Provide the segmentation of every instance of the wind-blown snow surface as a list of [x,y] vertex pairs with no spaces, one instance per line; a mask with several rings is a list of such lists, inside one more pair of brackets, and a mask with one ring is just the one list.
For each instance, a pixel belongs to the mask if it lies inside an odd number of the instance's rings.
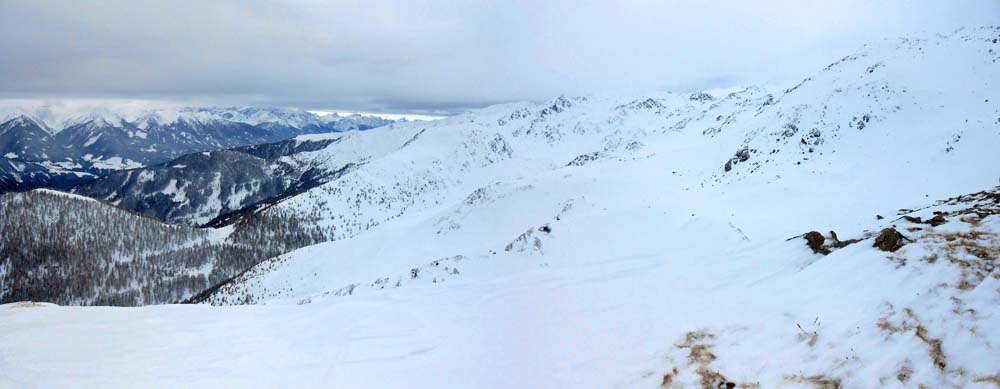
[[[1000,216],[948,217],[948,223],[934,227],[896,220],[899,208],[920,209],[946,198],[993,187],[1000,176],[1000,78],[998,28],[967,29],[946,37],[911,38],[865,47],[785,91],[745,88],[731,94],[563,97],[545,104],[507,104],[432,123],[406,123],[348,135],[312,156],[334,167],[357,165],[338,179],[276,205],[318,220],[337,240],[301,249],[259,265],[208,297],[213,304],[259,303],[239,307],[167,306],[136,309],[3,306],[0,310],[0,384],[115,386],[139,383],[188,386],[476,387],[695,387],[732,381],[743,387],[946,387],[988,387],[1000,379],[1000,280],[997,276]],[[825,256],[812,252],[797,235],[812,230],[837,232],[841,239],[866,238]],[[871,233],[893,224],[914,241],[892,254],[873,248]],[[959,206],[944,204],[913,213],[925,218]],[[947,243],[970,240],[972,249]]]

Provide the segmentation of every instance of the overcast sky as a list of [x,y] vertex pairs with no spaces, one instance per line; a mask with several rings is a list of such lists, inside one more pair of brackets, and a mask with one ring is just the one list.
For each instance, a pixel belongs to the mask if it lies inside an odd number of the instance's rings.
[[949,31],[964,25],[1000,24],[1000,0],[688,1],[434,1],[412,0],[390,1],[62,1],[0,0],[0,99],[133,99],[204,105],[253,105],[353,111],[409,113],[450,113],[499,102],[546,99],[563,94],[597,93],[612,90],[689,90],[765,82],[790,83],[857,49],[866,42],[916,31]]

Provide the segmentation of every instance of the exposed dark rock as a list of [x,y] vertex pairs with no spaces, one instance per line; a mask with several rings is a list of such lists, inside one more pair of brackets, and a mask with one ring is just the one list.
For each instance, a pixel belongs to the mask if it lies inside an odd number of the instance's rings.
[[928,224],[935,227],[948,222],[946,218],[939,214],[928,220],[925,222]]
[[886,228],[881,230],[874,242],[873,247],[876,247],[883,251],[890,252],[894,252],[896,251],[907,243],[907,241],[912,241],[901,234],[894,228]]
[[582,166],[592,161],[594,161],[600,158],[600,152],[593,152],[586,154],[580,155],[576,157],[565,166]]
[[919,224],[927,224],[933,226],[938,226],[946,223],[949,221],[941,214],[936,214],[932,219],[924,220],[920,217],[915,217],[907,215],[902,216],[901,219],[905,220],[912,223]]
[[707,93],[701,92],[697,92],[699,93],[694,93],[689,96],[690,101],[697,101],[702,102],[715,100],[713,96]]
[[[783,131],[779,134],[784,138],[789,138],[795,135],[799,130],[797,126],[792,123],[788,123],[783,126]],[[804,144],[804,139],[803,142]]]
[[732,158],[724,165],[724,171],[728,172],[728,171],[732,170],[732,167],[737,164],[749,160],[750,156],[750,150],[745,147],[736,152]]
[[820,233],[816,231],[810,231],[803,235],[803,237],[807,242],[808,247],[815,253],[826,255],[830,253],[830,250],[824,247],[825,237]]
[[857,243],[861,241],[861,239],[847,239],[849,240],[839,241],[833,244],[832,247],[837,248],[837,249],[849,246],[849,245]]
[[839,249],[850,245],[856,243],[860,241],[860,239],[850,239],[843,241],[839,240],[838,236],[837,236],[836,232],[831,230],[830,233],[830,238],[831,242],[830,247]]

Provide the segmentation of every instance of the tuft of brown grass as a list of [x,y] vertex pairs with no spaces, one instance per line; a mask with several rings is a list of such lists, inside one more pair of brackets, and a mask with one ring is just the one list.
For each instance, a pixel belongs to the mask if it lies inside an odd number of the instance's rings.
[[973,229],[965,232],[942,232],[930,231],[922,236],[925,248],[932,253],[922,259],[926,263],[933,264],[942,258],[948,262],[960,267],[961,277],[953,286],[960,291],[967,291],[973,289],[989,276],[998,277],[997,269],[1000,265],[1000,236],[991,231]]
[[813,347],[818,339],[818,331],[810,331],[812,332],[807,331],[800,325],[797,322],[796,325],[801,332],[797,335],[799,342],[806,341],[808,346]]
[[972,380],[977,383],[988,383],[992,384],[998,388],[1000,388],[1000,373],[998,373],[990,376],[986,376],[976,377]]
[[935,338],[928,337],[926,328],[922,325],[918,325],[916,328],[916,336],[929,347],[929,354],[934,362],[934,364],[939,370],[944,371],[947,365],[942,348],[942,340]]
[[664,374],[660,387],[665,388],[670,388],[672,385],[674,375],[675,377],[679,372],[677,367],[673,368],[671,372],[669,373]]
[[690,363],[694,364],[705,365],[709,364],[718,358],[716,356],[711,350],[711,346],[706,344],[698,344],[690,347],[688,358]]
[[[876,324],[878,328],[889,335],[907,331],[908,331],[914,328],[904,320],[899,326],[895,326],[889,321],[889,317],[896,315],[894,308],[891,304],[888,304],[888,312],[880,318]],[[903,310],[910,316],[912,312],[908,307]]]
[[911,361],[907,358],[897,372],[896,377],[901,384],[906,385],[913,374],[914,370],[910,366]]
[[[730,381],[718,371],[709,368],[710,364],[718,358],[714,353],[710,341],[715,338],[715,335],[704,331],[692,331],[685,334],[683,342],[674,346],[683,349],[688,349],[688,364],[696,367],[695,373],[699,376],[700,386],[704,389],[732,389],[737,387],[736,383]],[[672,374],[665,374],[663,383],[660,386],[671,385],[673,378],[677,373],[677,369],[675,367]]]
[[980,225],[981,219],[975,216],[965,216],[960,218],[961,221],[969,224],[973,226],[973,227],[977,227]]
[[890,304],[888,313],[878,320],[877,325],[882,331],[891,335],[894,334],[913,330],[917,338],[928,346],[928,353],[937,369],[941,371],[945,371],[947,364],[946,357],[943,351],[943,343],[941,339],[931,337],[926,328],[920,321],[911,308],[907,307],[902,310],[906,317],[897,327],[887,320],[891,316],[895,315],[895,312]]
[[676,345],[679,348],[686,348],[706,340],[714,339],[715,335],[705,331],[701,330],[702,331],[693,331],[685,333],[685,339],[683,343]]
[[786,380],[793,382],[810,384],[812,386],[817,389],[841,389],[841,383],[839,379],[836,379],[822,375],[804,376],[800,375],[785,376]]
[[706,367],[699,367],[696,371],[700,378],[700,385],[702,389],[734,389],[737,385],[729,380],[717,371],[711,370]]

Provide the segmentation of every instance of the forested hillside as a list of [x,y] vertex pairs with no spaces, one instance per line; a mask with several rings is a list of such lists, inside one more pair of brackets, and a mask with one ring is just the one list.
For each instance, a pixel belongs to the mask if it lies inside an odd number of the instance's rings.
[[239,273],[262,260],[293,249],[321,241],[321,234],[306,229],[298,218],[284,213],[270,213],[265,217],[247,217],[235,226],[217,230],[202,229],[170,224],[84,197],[57,192],[37,191],[0,194],[0,303],[30,300],[50,302],[66,305],[108,305],[129,306],[172,302],[185,299]]

